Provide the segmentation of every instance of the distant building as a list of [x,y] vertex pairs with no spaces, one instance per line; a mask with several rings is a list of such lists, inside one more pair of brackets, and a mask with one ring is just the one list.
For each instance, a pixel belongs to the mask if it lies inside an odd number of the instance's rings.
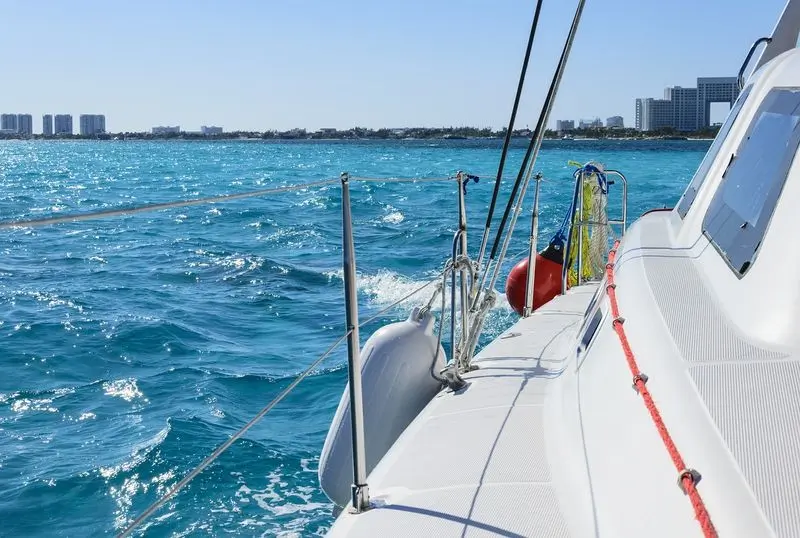
[[739,90],[736,77],[706,77],[697,79],[697,88],[687,88],[676,86],[664,90],[664,99],[640,98],[636,100],[636,129],[644,131],[650,131],[668,127],[681,131],[693,131],[710,127],[710,103],[723,102],[732,105],[738,96]]
[[574,120],[557,120],[556,125],[556,130],[559,132],[567,131],[575,129],[575,124]]
[[670,100],[647,98],[636,99],[636,129],[643,131],[651,131],[673,126],[674,122],[673,106]]
[[208,136],[211,135],[219,135],[223,134],[223,128],[218,126],[201,126],[201,133]]
[[44,136],[53,136],[53,116],[50,114],[45,114],[42,118],[42,132]]
[[620,128],[618,129],[624,128],[624,122],[623,117],[619,116],[613,116],[606,119],[606,128],[611,129],[616,128]]
[[73,125],[72,116],[68,114],[56,114],[54,117],[54,135],[73,135]]
[[579,129],[591,129],[602,128],[603,126],[602,120],[600,118],[596,118],[591,120],[583,120],[583,119],[579,121]]
[[737,77],[706,77],[697,79],[698,90],[697,103],[698,128],[706,128],[710,126],[710,107],[711,103],[728,103],[732,106],[738,97],[739,93],[738,81]]
[[31,114],[17,114],[17,133],[24,135],[32,135],[33,131],[33,122]]
[[672,104],[672,118],[670,126],[681,131],[691,131],[698,130],[701,124],[698,113],[698,88],[685,88],[678,86],[666,88],[664,92],[664,100],[669,100]]
[[179,126],[158,126],[152,128],[152,134],[157,135],[167,134],[172,133],[176,133],[176,134],[181,132]]
[[80,127],[80,135],[89,136],[100,134],[104,134],[106,132],[105,123],[105,115],[89,114],[84,114],[79,117]]
[[18,114],[2,114],[0,117],[0,129],[6,132],[15,133],[18,131]]

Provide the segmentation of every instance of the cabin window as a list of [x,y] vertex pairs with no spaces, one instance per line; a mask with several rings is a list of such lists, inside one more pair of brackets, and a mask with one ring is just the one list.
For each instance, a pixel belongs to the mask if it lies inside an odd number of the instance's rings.
[[731,157],[721,183],[710,204],[703,222],[703,231],[729,264],[739,275],[743,275],[751,265],[760,245],[800,143],[800,88],[775,88],[766,96],[735,153]]
[[587,323],[580,339],[577,350],[579,355],[585,353],[592,341],[599,327],[603,317],[603,313],[601,309],[597,309],[592,313],[590,318],[587,318]]
[[739,113],[750,92],[752,85],[745,88],[740,94],[730,111],[725,121],[714,140],[687,188],[678,203],[677,209],[681,219],[687,214],[713,163],[720,149]]
[[577,351],[579,355],[583,354],[588,348],[592,341],[599,327],[603,317],[602,300],[606,293],[606,288],[605,279],[603,279],[591,300],[584,315],[584,318],[581,327],[578,332],[579,338]]

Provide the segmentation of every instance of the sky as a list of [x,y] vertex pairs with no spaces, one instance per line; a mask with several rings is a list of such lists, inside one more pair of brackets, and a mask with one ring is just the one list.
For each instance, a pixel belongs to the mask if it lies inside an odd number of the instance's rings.
[[[124,2],[101,0],[0,0],[0,113],[33,113],[35,132],[41,132],[42,113],[105,114],[108,132],[145,131],[156,125],[180,125],[183,130],[199,130],[201,125],[220,125],[226,130],[270,130],[366,127],[465,126],[500,128],[507,125],[536,0],[214,0],[140,0]],[[771,33],[785,0],[588,0],[550,121],[621,115],[628,126],[632,125],[636,97],[662,97],[665,86],[694,86],[699,76],[735,76],[753,40]],[[534,127],[578,0],[544,0],[542,12],[516,127]],[[720,121],[725,112],[714,109],[711,121]]]

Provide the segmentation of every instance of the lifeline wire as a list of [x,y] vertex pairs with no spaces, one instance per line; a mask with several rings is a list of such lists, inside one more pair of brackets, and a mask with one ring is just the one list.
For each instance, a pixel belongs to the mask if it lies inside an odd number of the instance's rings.
[[332,344],[325,352],[300,374],[279,394],[247,423],[215,450],[164,495],[152,504],[117,537],[124,538],[128,536],[142,523],[148,518],[173,496],[219,457],[237,440],[243,435],[281,401],[326,358],[330,355],[341,342],[349,335],[351,331],[347,331]]
[[[92,220],[111,217],[124,216],[153,211],[223,202],[271,195],[288,192],[300,191],[305,189],[340,184],[340,179],[336,178],[281,187],[272,188],[191,199],[160,203],[148,204],[134,207],[113,209],[27,220],[17,220],[0,222],[0,230],[22,227],[38,227],[63,223]],[[451,180],[455,178],[351,178],[352,181],[367,182],[401,183],[434,182]]]
[[[348,331],[340,337],[317,359],[294,379],[290,384],[246,424],[236,432],[224,443],[215,450],[164,495],[152,504],[120,534],[118,538],[124,538],[128,536],[140,525],[220,456],[235,442],[279,403],[304,379],[332,353],[352,331]],[[359,327],[363,327],[381,316],[402,302],[438,281],[442,274],[446,274],[449,269],[445,269],[440,275],[409,293],[366,320],[359,323]]]

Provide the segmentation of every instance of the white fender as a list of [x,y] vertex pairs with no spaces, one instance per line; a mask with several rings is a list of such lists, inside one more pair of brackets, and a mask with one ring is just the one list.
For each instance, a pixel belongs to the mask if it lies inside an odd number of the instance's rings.
[[[387,325],[377,330],[368,340],[362,349],[362,383],[367,474],[371,471],[405,429],[440,389],[441,384],[432,377],[431,368],[437,374],[444,366],[445,353],[441,346],[434,365],[437,336],[434,332],[434,319],[429,311],[415,308],[407,320]],[[350,501],[353,478],[349,383],[345,389],[331,424],[321,453],[318,472],[320,484],[326,495],[339,506],[346,506]]]

